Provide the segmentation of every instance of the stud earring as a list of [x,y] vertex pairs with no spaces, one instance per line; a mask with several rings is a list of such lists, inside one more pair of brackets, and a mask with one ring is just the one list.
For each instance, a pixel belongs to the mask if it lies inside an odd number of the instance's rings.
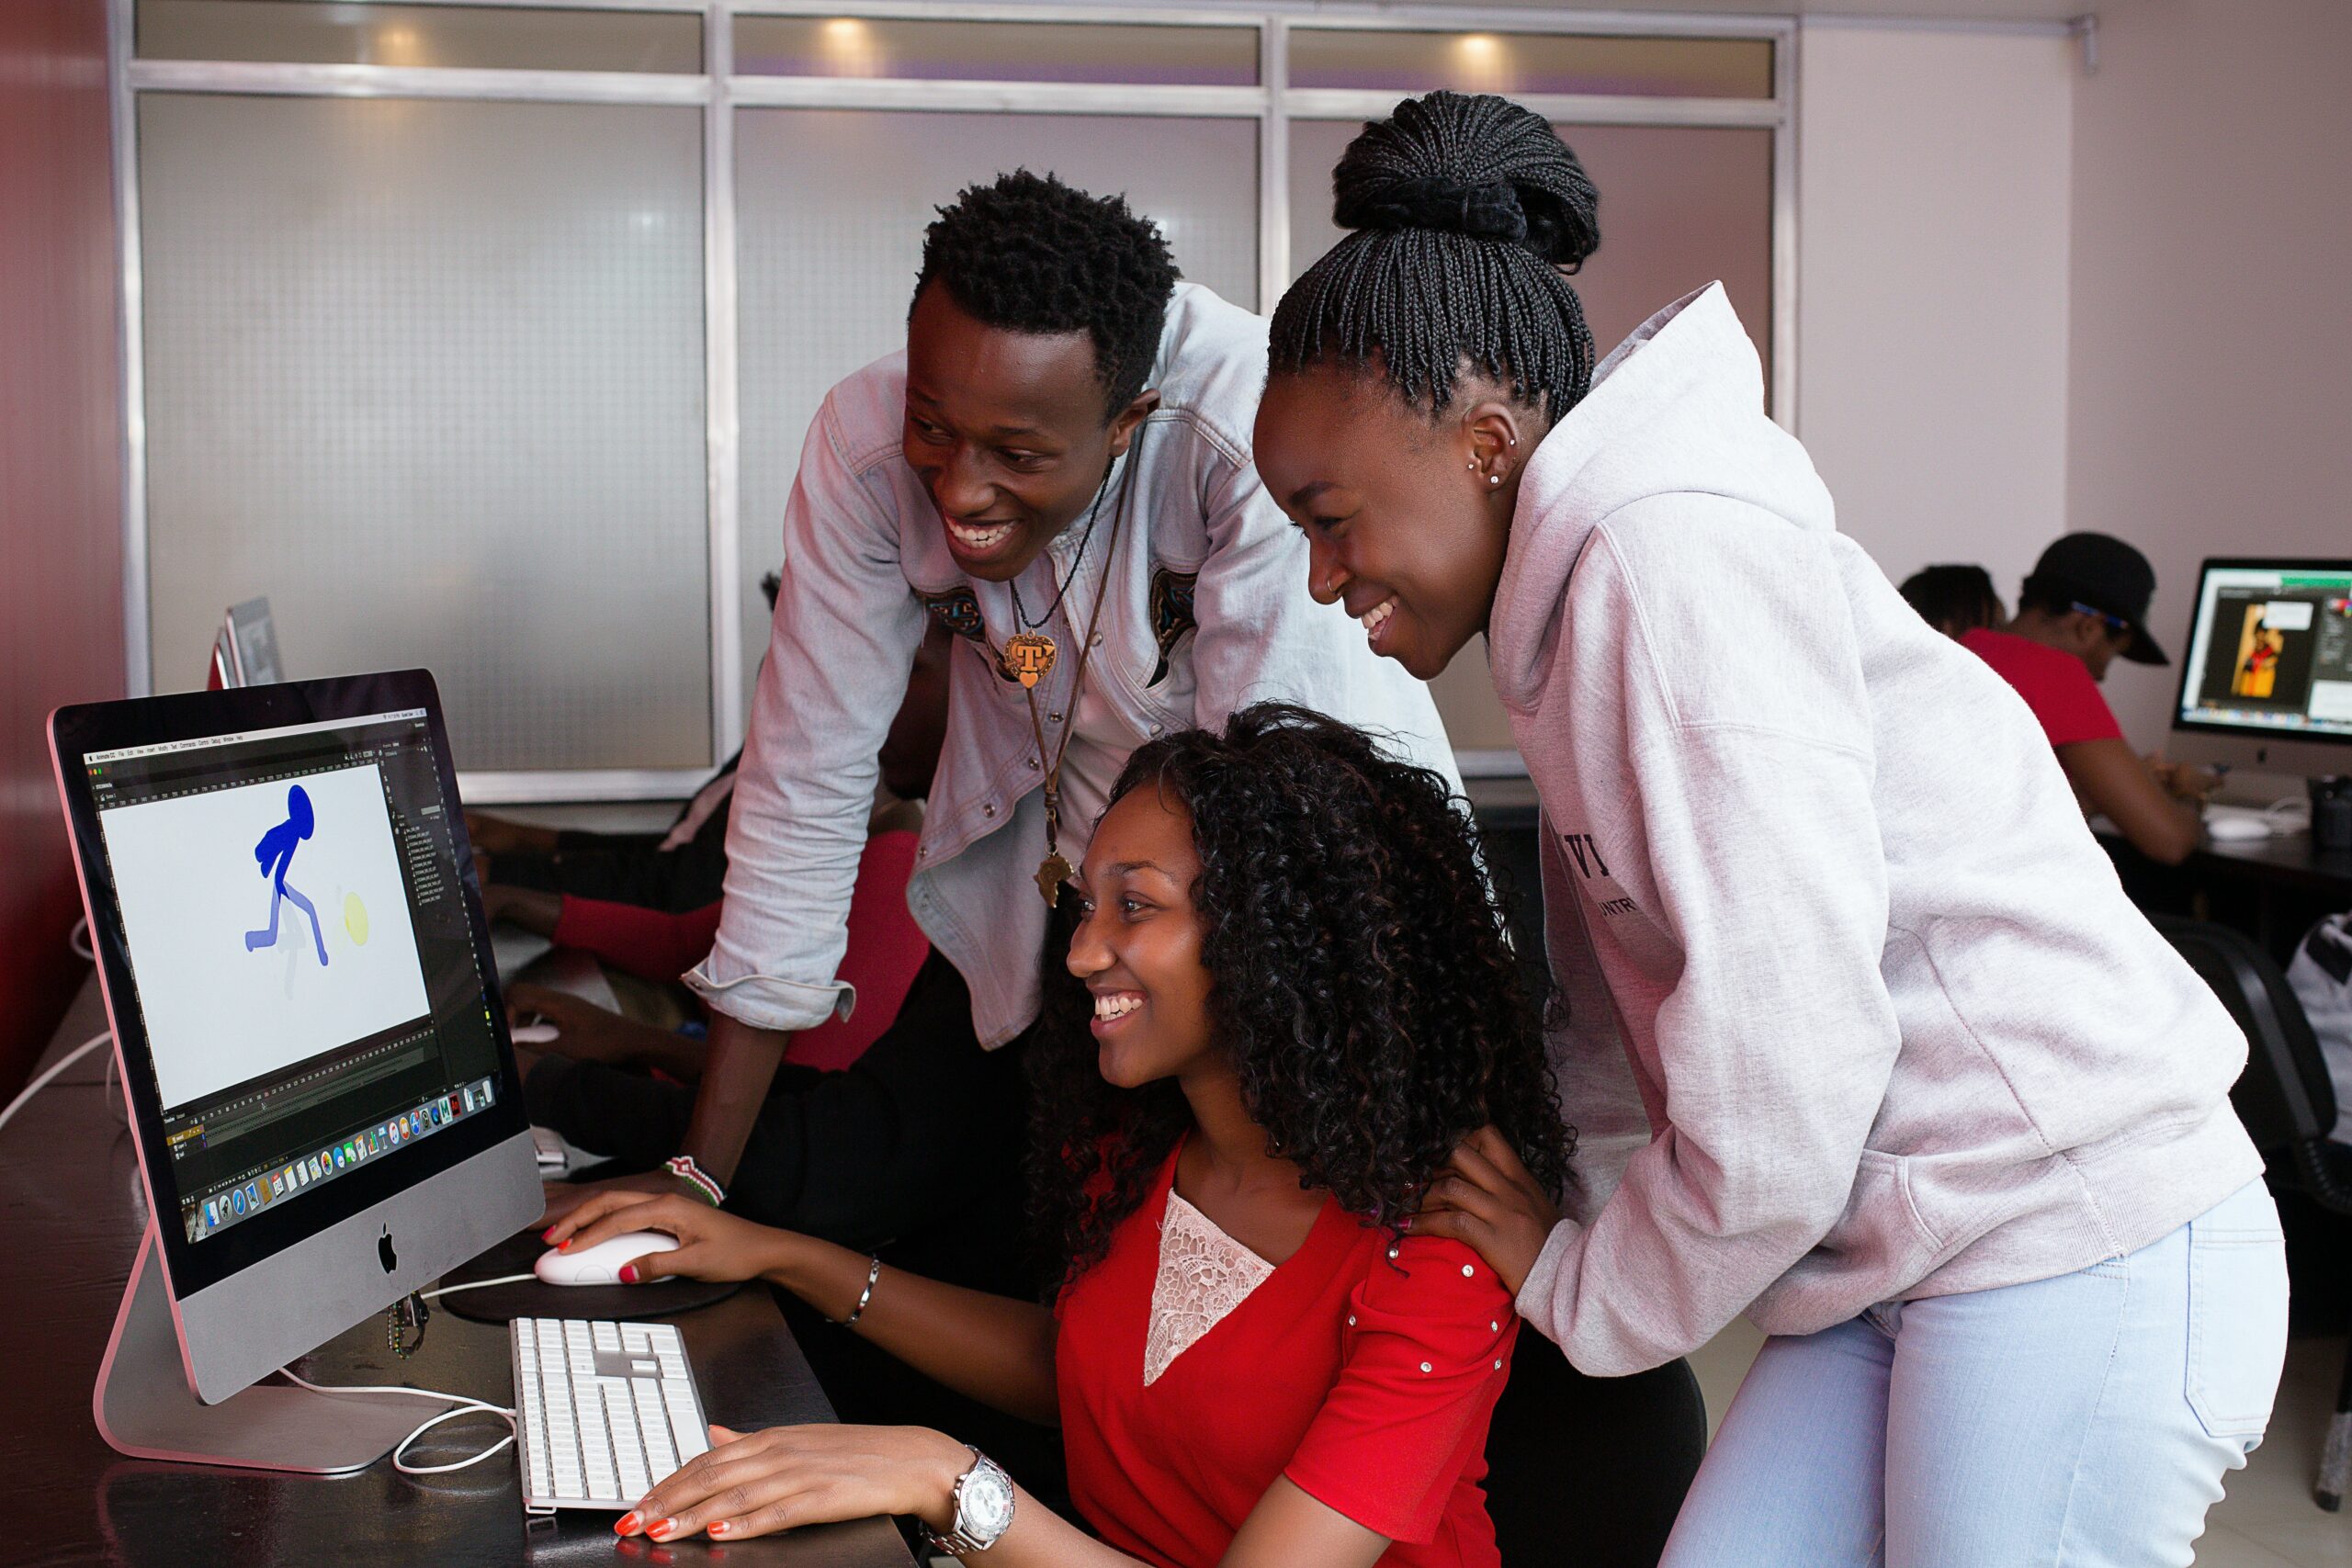
[[1499,475],[1489,475],[1488,478],[1490,485],[1498,485],[1501,481]]

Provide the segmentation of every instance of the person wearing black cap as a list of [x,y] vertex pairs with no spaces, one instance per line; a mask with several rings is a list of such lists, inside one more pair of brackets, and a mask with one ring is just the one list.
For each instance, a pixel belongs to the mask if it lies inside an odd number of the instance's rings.
[[2018,614],[2002,627],[1972,629],[1960,639],[2014,686],[2036,715],[2086,809],[2106,816],[2136,848],[2159,863],[2178,863],[2201,842],[2202,826],[2195,803],[2213,781],[2205,772],[2132,752],[2098,687],[2115,658],[2159,666],[2170,660],[2143,624],[2155,584],[2152,567],[2137,548],[2108,535],[2086,532],[2067,535],[2048,547],[2021,587]]

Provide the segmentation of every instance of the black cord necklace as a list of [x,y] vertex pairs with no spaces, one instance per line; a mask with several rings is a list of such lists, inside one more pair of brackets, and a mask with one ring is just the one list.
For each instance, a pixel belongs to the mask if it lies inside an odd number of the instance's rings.
[[[1016,623],[1016,632],[1008,638],[1000,657],[1002,672],[1031,690],[1054,666],[1059,651],[1054,638],[1043,630],[1059,610],[1082,565],[1118,460],[1114,458],[1107,468],[1089,509],[1080,544],[1050,606],[1034,622],[1029,619],[1022,600],[1017,579],[1009,584]],[[1127,487],[1127,477],[1123,473],[1121,486],[1123,502]]]

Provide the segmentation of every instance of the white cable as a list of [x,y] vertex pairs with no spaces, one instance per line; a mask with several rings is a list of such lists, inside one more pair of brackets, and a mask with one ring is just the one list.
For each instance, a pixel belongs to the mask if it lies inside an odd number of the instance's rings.
[[[324,1394],[378,1394],[426,1398],[453,1404],[454,1408],[438,1413],[415,1427],[391,1450],[394,1469],[402,1474],[424,1475],[445,1473],[471,1467],[514,1445],[515,1411],[476,1398],[397,1385],[321,1385],[309,1382],[287,1368],[280,1368],[277,1374],[301,1388]],[[461,1461],[434,1466],[411,1466],[402,1458],[411,1445],[426,1431],[447,1421],[476,1413],[499,1416],[508,1423],[509,1434],[490,1447]]]
[[111,1031],[105,1031],[74,1049],[45,1071],[28,1082],[0,1113],[0,1128],[4,1128],[34,1094],[90,1052],[111,1040]]
[[431,1301],[450,1293],[501,1285],[526,1282],[536,1282],[537,1277],[532,1273],[520,1274],[458,1284],[421,1292],[421,1299]]
[[85,916],[78,919],[69,933],[69,946],[75,955],[85,961],[95,962],[95,953],[88,941],[88,921]]

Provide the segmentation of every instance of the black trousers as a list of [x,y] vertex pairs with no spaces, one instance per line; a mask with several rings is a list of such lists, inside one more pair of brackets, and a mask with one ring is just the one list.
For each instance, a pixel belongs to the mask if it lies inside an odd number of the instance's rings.
[[1575,1370],[1552,1342],[1522,1324],[1510,1377],[1488,1431],[1487,1491],[1503,1568],[1547,1568],[1569,1562],[1579,1568],[1656,1568],[1706,1446],[1706,1412],[1696,1378],[1684,1359],[1625,1378],[1592,1378]]
[[662,834],[608,834],[567,830],[560,834],[557,852],[546,856],[517,854],[497,857],[492,867],[492,880],[506,886],[629,904],[676,914],[701,908],[719,900],[727,865],[724,844],[726,816],[724,807],[694,840],[671,852],[660,850]]

